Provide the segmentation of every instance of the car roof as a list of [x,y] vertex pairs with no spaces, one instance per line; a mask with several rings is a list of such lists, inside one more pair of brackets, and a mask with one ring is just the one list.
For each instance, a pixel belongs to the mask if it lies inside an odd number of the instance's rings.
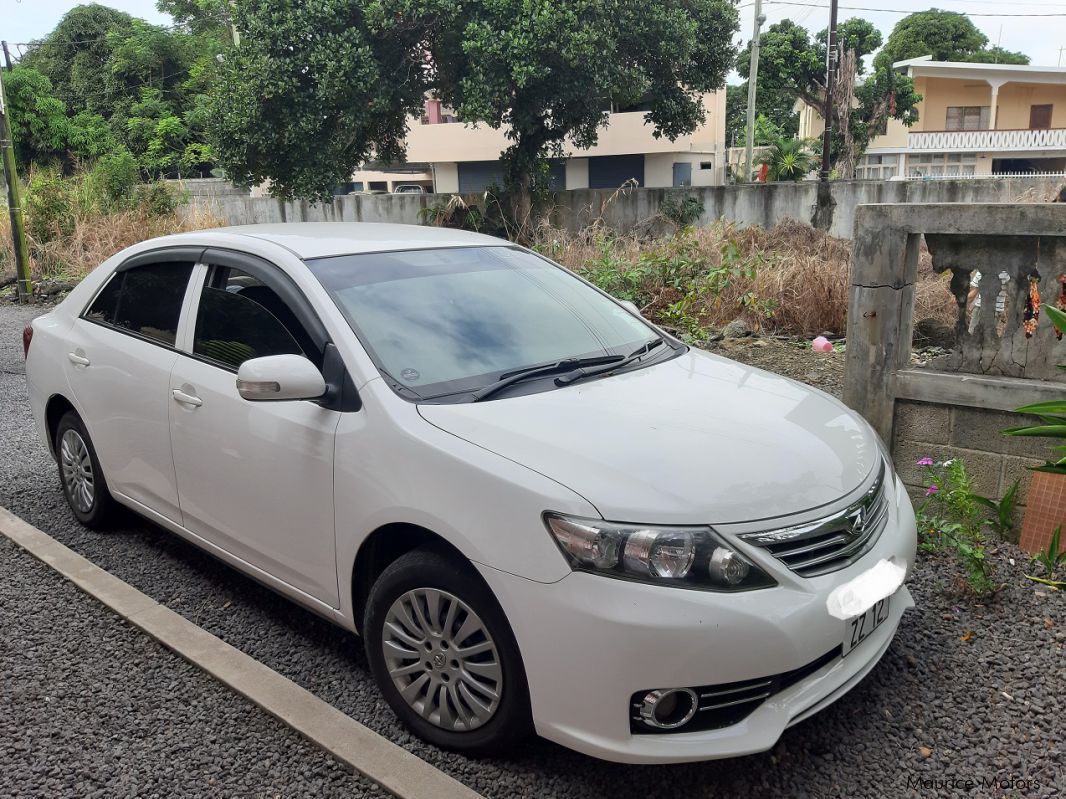
[[[384,223],[304,222],[245,225],[209,229],[168,237],[175,244],[177,239],[194,240],[198,235],[210,234],[211,238],[226,237],[240,238],[250,237],[274,243],[286,248],[301,258],[306,259],[352,254],[451,247],[488,246],[506,246],[511,244],[505,240],[467,231],[427,226]],[[234,240],[234,246],[239,248],[239,243]]]

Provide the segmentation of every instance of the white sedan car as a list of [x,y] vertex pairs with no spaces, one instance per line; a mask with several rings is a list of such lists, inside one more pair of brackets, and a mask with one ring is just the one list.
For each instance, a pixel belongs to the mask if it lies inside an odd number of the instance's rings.
[[866,422],[823,392],[686,346],[568,271],[529,250],[473,233],[399,225],[287,224],[209,230],[155,239],[122,251],[95,270],[61,304],[26,328],[27,376],[36,424],[54,455],[69,507],[86,526],[103,527],[116,505],[126,506],[362,638],[374,675],[391,708],[416,734],[439,746],[475,754],[499,751],[531,731],[589,755],[622,762],[667,763],[740,755],[769,749],[786,728],[824,708],[858,683],[884,654],[912,597],[903,585],[842,617],[831,598],[888,560],[901,575],[912,567],[917,539],[913,510],[882,443]]

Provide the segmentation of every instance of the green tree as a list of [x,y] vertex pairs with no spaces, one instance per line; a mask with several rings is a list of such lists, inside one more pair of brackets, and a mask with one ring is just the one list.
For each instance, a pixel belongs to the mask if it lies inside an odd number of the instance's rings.
[[69,124],[64,103],[54,95],[52,84],[45,76],[36,70],[19,65],[3,78],[9,110],[12,136],[15,146],[15,159],[21,170],[26,170],[31,163],[47,164],[60,160],[64,157],[69,136]]
[[1021,53],[1008,51],[998,47],[987,49],[988,39],[965,14],[933,8],[904,17],[895,26],[884,47],[877,55],[874,61],[875,68],[890,68],[893,63],[903,60],[930,55],[937,61],[968,61],[1016,64],[1029,64],[1029,57]]
[[94,112],[109,118],[114,108],[114,85],[110,72],[110,61],[117,41],[133,32],[134,18],[128,14],[94,3],[76,7],[65,15],[51,33],[28,50],[21,61],[22,65],[36,69],[50,79],[56,95],[70,110]]
[[413,56],[423,45],[424,33],[414,28],[390,36],[371,32],[363,3],[335,0],[293,5],[285,0],[246,0],[237,7],[237,23],[242,33],[242,44],[226,53],[214,86],[209,117],[211,140],[219,155],[219,163],[234,182],[245,184],[269,182],[275,195],[283,197],[327,198],[335,185],[348,181],[356,166],[373,159],[389,161],[402,159],[407,117],[421,112],[428,80],[421,65]]
[[156,6],[159,11],[172,17],[176,23],[196,34],[224,35],[231,22],[233,3],[229,0],[158,0]]
[[585,147],[593,144],[612,107],[642,106],[655,135],[672,139],[694,129],[705,117],[700,94],[721,87],[732,62],[737,13],[729,0],[670,0],[653,4],[628,0],[605,3],[600,0],[474,0],[461,4],[446,0],[326,0],[294,7],[288,0],[247,0],[236,8],[242,43],[226,61],[216,95],[214,140],[226,171],[242,182],[269,180],[277,195],[323,198],[363,160],[400,158],[408,116],[419,111],[429,90],[454,109],[461,121],[505,128],[512,144],[502,153],[508,187],[516,191],[521,209],[546,183],[546,159],[570,146]]
[[[176,175],[190,163],[196,171],[210,170],[212,151],[206,144],[207,99],[221,43],[213,32],[194,33],[168,30],[99,4],[92,4],[77,7],[65,15],[50,34],[30,48],[21,65],[34,69],[49,82],[48,94],[61,103],[68,118],[63,146],[68,157],[93,159],[122,145],[130,149],[148,174]],[[185,152],[190,145],[198,145],[188,157]],[[33,160],[48,160],[42,152]]]
[[[853,177],[855,165],[873,137],[884,131],[888,119],[895,118],[908,125],[917,121],[917,104],[921,98],[914,92],[912,79],[881,67],[858,81],[863,72],[863,58],[881,46],[881,35],[871,23],[861,19],[849,19],[838,25],[838,42],[841,49],[840,67],[832,104],[834,129],[831,153],[833,163],[842,177]],[[825,108],[827,36],[824,30],[812,40],[806,29],[787,19],[768,28],[760,37],[759,94],[764,91],[802,101],[820,111]],[[745,63],[743,53],[737,69]]]

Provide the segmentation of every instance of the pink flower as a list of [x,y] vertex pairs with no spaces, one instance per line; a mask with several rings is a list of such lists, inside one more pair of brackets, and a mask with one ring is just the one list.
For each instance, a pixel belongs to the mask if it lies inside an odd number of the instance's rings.
[[928,489],[925,496],[929,497],[936,493],[939,490],[937,485],[933,484]]
[[932,458],[928,457],[924,457],[915,462],[920,466],[931,466],[934,462]]

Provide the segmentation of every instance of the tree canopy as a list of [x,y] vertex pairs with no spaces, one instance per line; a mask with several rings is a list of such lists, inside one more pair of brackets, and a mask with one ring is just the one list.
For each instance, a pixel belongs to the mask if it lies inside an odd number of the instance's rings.
[[102,5],[91,4],[76,7],[65,15],[53,31],[30,48],[10,77],[13,100],[12,118],[19,144],[18,160],[23,170],[33,163],[61,162],[68,166],[74,159],[90,159],[124,148],[130,150],[145,174],[152,177],[210,170],[215,157],[206,142],[206,102],[216,53],[222,48],[216,34],[168,30]]
[[278,196],[323,198],[364,161],[400,159],[409,117],[420,112],[427,92],[454,108],[460,121],[507,129],[511,145],[503,154],[509,187],[526,194],[544,184],[546,158],[571,146],[584,147],[593,144],[612,107],[641,107],[656,135],[673,138],[693,130],[704,118],[701,94],[721,87],[734,58],[731,39],[737,27],[737,12],[730,0],[666,0],[658,2],[583,0],[473,0],[461,4],[446,0],[328,0],[294,4],[288,0],[245,0],[236,9],[242,44],[226,59],[216,95],[214,135],[227,173],[246,184],[267,179]]
[[875,68],[889,68],[898,61],[929,55],[938,61],[969,61],[985,63],[1029,64],[1029,57],[1019,52],[1008,51],[998,47],[988,48],[989,40],[965,14],[933,8],[906,16],[897,23],[883,48],[875,58]]

